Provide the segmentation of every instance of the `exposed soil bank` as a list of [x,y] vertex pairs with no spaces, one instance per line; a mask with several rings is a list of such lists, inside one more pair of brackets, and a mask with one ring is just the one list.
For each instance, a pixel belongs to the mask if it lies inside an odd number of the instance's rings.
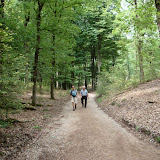
[[153,142],[158,148],[160,145],[155,141],[158,141],[156,137],[160,137],[160,80],[153,80],[153,81],[143,84],[140,85],[136,88],[132,90],[128,91],[125,92],[107,100],[103,100],[99,105],[100,108],[111,117],[114,119],[123,126],[125,126],[125,125],[129,127],[128,129],[132,130],[134,134],[136,134],[140,139],[147,140]]

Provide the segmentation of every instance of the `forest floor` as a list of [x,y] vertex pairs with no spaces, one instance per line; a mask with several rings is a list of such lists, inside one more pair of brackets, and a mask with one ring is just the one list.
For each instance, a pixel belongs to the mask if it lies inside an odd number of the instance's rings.
[[[8,115],[10,117],[9,118],[17,120],[14,125],[11,126],[6,128],[0,128],[0,160],[7,160],[12,158],[13,159],[19,152],[23,152],[23,150],[25,146],[34,144],[42,135],[43,132],[48,124],[52,123],[52,127],[53,126],[56,128],[58,126],[57,121],[62,118],[61,117],[61,113],[63,109],[64,104],[68,101],[68,96],[66,96],[66,92],[60,91],[61,92],[56,94],[56,100],[54,100],[50,99],[50,94],[46,93],[42,95],[37,95],[37,103],[39,106],[34,107],[35,110],[22,110],[22,109],[14,111],[13,113]],[[25,105],[24,106],[29,108],[33,108],[30,104],[31,102],[31,94],[32,93],[28,92],[20,98]]]
[[[160,80],[155,80],[141,85],[134,89],[118,95],[102,102],[98,106],[96,102],[96,95],[90,92],[89,96],[87,108],[82,107],[80,101],[80,97],[78,97],[78,107],[76,111],[72,111],[71,102],[68,102],[68,96],[52,101],[54,100],[49,99],[49,95],[39,96],[38,101],[43,106],[35,108],[38,110],[32,111],[25,111],[9,116],[12,118],[16,118],[19,122],[15,126],[8,129],[0,129],[0,133],[2,133],[4,137],[8,133],[8,136],[0,147],[0,151],[6,154],[2,159],[11,160],[105,160],[160,160],[160,154],[158,144],[149,141],[147,137],[155,135],[159,134],[160,124],[159,108]],[[31,95],[28,94],[23,97],[24,102],[28,102]],[[142,133],[143,129],[148,136]],[[139,135],[141,135],[142,140],[138,139]],[[146,120],[153,122],[146,126],[150,122],[146,122]],[[130,129],[135,127],[135,131],[132,133],[134,129]],[[127,125],[131,127],[123,127]],[[1,142],[3,138],[0,138]]]

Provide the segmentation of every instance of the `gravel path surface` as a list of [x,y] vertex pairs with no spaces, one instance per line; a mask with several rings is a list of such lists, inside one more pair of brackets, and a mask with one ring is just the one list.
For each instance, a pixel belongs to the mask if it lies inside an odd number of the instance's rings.
[[90,93],[87,108],[82,108],[79,101],[78,104],[78,109],[73,112],[71,106],[70,102],[67,103],[61,116],[61,118],[54,122],[49,124],[43,132],[41,137],[35,142],[31,145],[26,147],[24,152],[18,156],[15,160],[160,160],[160,153],[158,149],[151,145],[145,142],[140,141],[136,138],[130,133],[129,133],[112,119],[105,114],[101,109],[99,109],[95,101],[95,95]]

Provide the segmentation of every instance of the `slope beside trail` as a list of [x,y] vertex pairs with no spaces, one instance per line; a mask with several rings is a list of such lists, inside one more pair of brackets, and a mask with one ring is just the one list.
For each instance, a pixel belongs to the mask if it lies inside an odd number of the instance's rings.
[[64,108],[61,119],[56,122],[52,122],[57,125],[56,129],[52,123],[48,124],[47,128],[43,132],[41,137],[35,142],[31,145],[26,147],[23,153],[19,154],[17,158],[13,158],[16,160],[160,160],[160,152],[155,147],[151,145],[146,142],[140,141],[130,133],[129,133],[112,119],[105,114],[102,110],[98,108],[95,99],[95,94],[89,94],[88,104],[87,108],[82,108],[79,100],[78,107],[76,111],[72,111],[71,104],[69,101]]

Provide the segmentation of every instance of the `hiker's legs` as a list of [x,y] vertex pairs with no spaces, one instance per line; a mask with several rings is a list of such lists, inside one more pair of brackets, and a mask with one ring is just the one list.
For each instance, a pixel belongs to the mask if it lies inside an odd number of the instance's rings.
[[77,108],[77,104],[75,102],[75,110]]
[[85,108],[87,104],[87,96],[85,96]]
[[82,107],[83,105],[83,95],[81,99]]
[[74,98],[72,97],[71,96],[71,101],[73,109],[74,112],[75,109],[74,107],[75,103]]
[[75,106],[75,110],[77,107],[77,97],[75,97],[74,99],[75,105],[74,103]]

